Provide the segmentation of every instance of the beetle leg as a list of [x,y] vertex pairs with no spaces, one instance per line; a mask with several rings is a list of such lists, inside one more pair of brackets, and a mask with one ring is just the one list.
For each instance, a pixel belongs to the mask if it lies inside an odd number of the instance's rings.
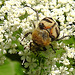
[[32,42],[30,42],[30,49],[31,51]]
[[45,52],[47,50],[44,46],[43,49]]
[[56,53],[56,51],[54,49],[52,44],[50,44],[51,47],[54,52]]
[[[59,26],[58,27],[60,26],[60,21],[58,20],[55,21],[57,22]],[[60,28],[59,27],[59,29],[60,29]]]
[[64,35],[60,38],[55,40],[58,41],[64,39],[66,37],[70,37],[71,39],[71,36],[69,35],[64,36]]
[[49,37],[50,35],[51,41],[53,41],[55,40],[55,37],[54,36],[50,34]]
[[[30,42],[29,46],[30,44],[30,49],[31,51],[32,42]],[[26,48],[27,47],[24,47],[24,51]],[[22,45],[21,42],[20,44]]]
[[[24,41],[22,40],[30,34],[32,34],[32,32],[27,32],[29,33],[26,33],[21,41]],[[23,48],[26,49],[26,47]],[[21,43],[20,44],[23,46]]]
[[32,32],[27,32],[29,33],[26,33],[21,41],[24,41],[22,40],[30,34],[32,34]]

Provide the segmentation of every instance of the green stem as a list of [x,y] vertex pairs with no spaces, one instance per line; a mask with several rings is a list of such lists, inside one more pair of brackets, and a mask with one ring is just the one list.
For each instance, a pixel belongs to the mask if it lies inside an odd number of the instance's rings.
[[66,16],[67,18],[66,13],[65,11],[64,14],[65,19],[64,23],[68,22],[67,21]]
[[58,0],[56,0],[56,5],[58,5]]

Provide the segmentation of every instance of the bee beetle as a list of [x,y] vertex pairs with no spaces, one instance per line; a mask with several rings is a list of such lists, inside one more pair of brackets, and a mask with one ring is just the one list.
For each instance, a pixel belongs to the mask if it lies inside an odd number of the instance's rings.
[[[32,39],[34,44],[38,46],[43,48],[45,50],[47,49],[45,47],[49,45],[51,46],[51,48],[55,51],[53,52],[57,52],[53,49],[53,47],[51,43],[52,41],[57,40],[55,41],[60,40],[66,37],[70,37],[68,36],[64,36],[59,39],[58,38],[59,34],[60,36],[60,29],[58,25],[60,23],[55,22],[51,17],[46,17],[42,19],[39,23],[37,28],[35,28],[35,25],[33,21],[34,29],[34,31],[33,32],[29,32],[26,34],[24,36],[22,40],[30,34],[32,34]],[[31,7],[27,5],[25,5],[25,7],[29,7],[30,8],[36,12],[37,20],[39,20],[38,13],[38,11],[37,11]],[[30,42],[30,49],[31,51],[31,46],[32,46]]]
[[57,23],[58,22],[56,22],[50,17],[46,17],[42,19],[39,24],[39,28],[43,30],[43,29],[47,31],[48,32],[52,42],[53,41],[57,38],[58,38],[58,37],[60,33],[59,27]]

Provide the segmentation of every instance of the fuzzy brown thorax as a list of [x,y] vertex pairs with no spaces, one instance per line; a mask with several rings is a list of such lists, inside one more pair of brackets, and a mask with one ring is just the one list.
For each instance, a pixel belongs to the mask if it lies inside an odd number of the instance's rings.
[[37,44],[41,46],[45,46],[49,45],[51,40],[49,36],[49,33],[45,30],[35,29],[32,34],[32,40]]

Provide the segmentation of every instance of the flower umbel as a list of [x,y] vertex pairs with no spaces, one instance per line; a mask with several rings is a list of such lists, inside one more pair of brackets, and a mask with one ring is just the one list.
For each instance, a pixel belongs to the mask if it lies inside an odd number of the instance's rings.
[[[2,65],[6,59],[6,55],[4,54],[17,54],[22,57],[20,59],[23,61],[22,64],[25,70],[25,74],[34,75],[68,75],[72,73],[74,69],[73,66],[75,62],[74,63],[75,55],[75,8],[75,1],[73,0],[42,0],[44,1],[38,0],[11,0],[7,1],[0,1],[0,65]],[[45,47],[48,49],[45,51],[40,51],[38,50],[40,49],[35,46],[33,46],[34,48],[33,47],[34,51],[36,47],[37,51],[35,54],[34,52],[30,50],[30,42],[34,42],[32,40],[32,35],[29,35],[22,40],[25,34],[31,31],[32,33],[34,29],[33,20],[37,28],[38,26],[38,22],[44,18],[45,17],[52,17],[55,21],[59,21],[60,23],[60,36],[57,38],[60,38],[67,35],[71,36],[71,38],[67,37],[62,40],[58,41],[56,41],[52,42],[53,45],[56,51],[56,53],[53,52],[50,46]],[[37,11],[38,11],[39,21],[37,21],[37,19],[36,12],[33,9],[34,9]],[[31,6],[29,7],[28,7],[24,6],[26,5]],[[30,7],[31,7],[33,8],[32,10]]]

